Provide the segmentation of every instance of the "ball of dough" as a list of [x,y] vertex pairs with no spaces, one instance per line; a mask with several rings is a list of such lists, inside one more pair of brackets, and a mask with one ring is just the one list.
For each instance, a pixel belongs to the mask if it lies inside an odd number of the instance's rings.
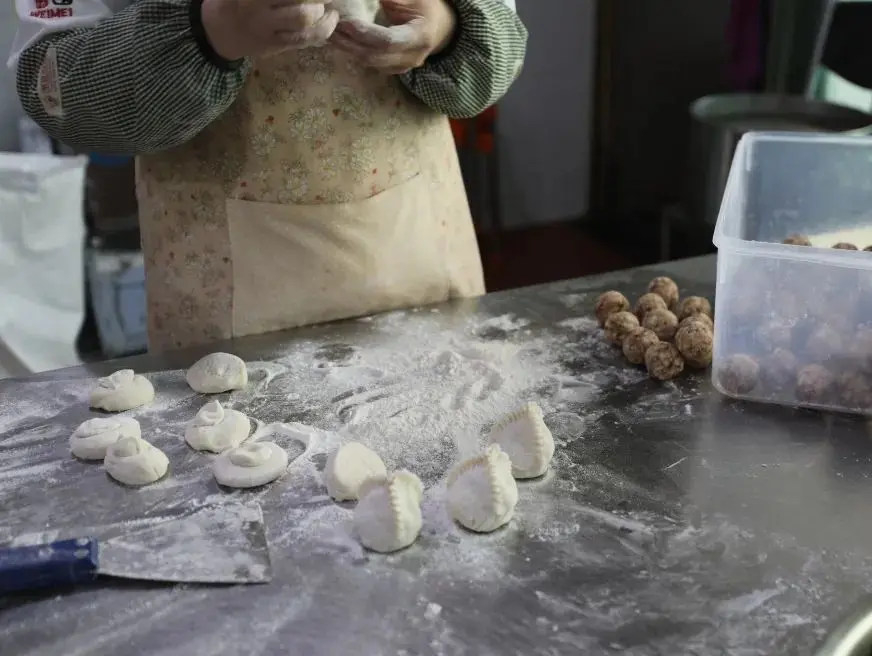
[[677,285],[671,278],[665,277],[656,277],[649,283],[648,292],[654,293],[660,295],[666,303],[668,308],[671,309],[677,306],[679,299],[679,290]]
[[595,312],[597,320],[600,326],[604,326],[607,319],[613,314],[628,310],[630,306],[628,299],[621,293],[617,291],[607,291],[599,296],[595,308]]
[[547,470],[555,450],[555,444],[551,432],[545,424],[541,408],[535,403],[527,403],[520,409],[507,415],[493,426],[488,436],[488,442],[499,446],[508,456],[511,462],[513,476],[517,479],[528,479],[542,476]]
[[120,439],[107,449],[104,461],[104,468],[111,477],[121,483],[130,486],[141,486],[153,483],[164,477],[168,471],[169,461],[164,452],[139,437],[127,436]]
[[696,314],[685,318],[679,322],[679,329],[686,324],[695,322],[700,323],[706,326],[709,330],[714,331],[714,324],[711,318],[704,314]]
[[389,476],[380,476],[368,479],[360,488],[360,500],[355,509],[353,519],[356,532],[362,545],[369,550],[381,553],[395,552],[409,546],[418,538],[422,525],[421,502],[423,494],[423,487],[418,477],[408,471],[399,471]]
[[237,446],[247,439],[251,430],[251,423],[246,415],[238,411],[224,408],[219,401],[214,400],[205,404],[186,427],[185,439],[189,446],[198,451],[209,451],[217,454]]
[[710,302],[706,298],[697,296],[690,296],[681,300],[678,306],[677,317],[681,320],[699,314],[712,318],[712,310]]
[[779,348],[787,349],[791,346],[793,338],[794,326],[793,322],[780,319],[773,319],[759,326],[755,332],[755,337],[762,348],[767,351],[772,351]]
[[801,246],[812,246],[811,242],[807,236],[799,234],[793,234],[784,239],[783,243],[786,244]]
[[785,348],[777,348],[761,360],[760,367],[760,376],[766,385],[776,391],[784,390],[795,382],[799,363],[795,355]]
[[645,358],[645,354],[650,347],[656,344],[660,341],[656,334],[647,328],[639,327],[629,333],[623,342],[622,349],[625,356],[630,363],[636,365],[644,364]]
[[92,408],[104,410],[110,412],[119,412],[136,408],[151,402],[155,393],[152,383],[142,375],[137,375],[132,369],[123,369],[115,372],[109,376],[99,380],[97,385],[90,394],[90,404]]
[[213,394],[242,389],[247,385],[248,379],[247,369],[244,360],[234,355],[221,352],[216,352],[203,357],[190,367],[186,374],[186,379],[189,385],[194,391],[205,394]]
[[621,346],[625,338],[631,331],[639,326],[639,322],[635,315],[627,311],[622,311],[610,315],[604,325],[606,338],[615,345]]
[[749,355],[741,354],[736,354],[728,357],[722,364],[717,365],[717,378],[723,391],[731,395],[746,395],[758,385],[760,369],[758,362]]
[[654,332],[661,341],[671,341],[674,337],[678,328],[678,320],[675,314],[668,310],[655,310],[647,314],[642,322],[642,326]]
[[847,372],[838,377],[836,384],[840,402],[848,409],[864,411],[872,410],[872,381],[867,375],[857,372]]
[[140,424],[137,420],[129,417],[109,417],[107,418],[93,418],[82,423],[71,436],[69,441],[72,455],[83,460],[101,460],[105,458],[108,447],[124,437],[131,437],[138,438],[141,434]]
[[638,300],[634,308],[634,312],[639,320],[641,322],[648,313],[657,310],[667,310],[668,308],[663,298],[657,294],[649,292],[641,296]]
[[484,454],[467,460],[456,466],[449,474],[447,482],[447,506],[450,516],[460,524],[469,530],[482,533],[494,531],[510,521],[518,500],[518,488],[512,473],[511,461],[506,453],[497,445],[491,444]]
[[838,242],[832,246],[833,249],[846,250],[858,250],[857,246],[853,244],[846,242]]
[[328,456],[324,472],[324,480],[329,495],[337,501],[354,500],[358,499],[359,491],[362,484],[370,478],[387,477],[387,470],[379,455],[364,445],[358,442],[348,442],[340,446]]
[[812,364],[804,367],[798,371],[795,394],[798,400],[805,403],[818,404],[828,403],[833,395],[835,384],[835,377],[830,371],[820,364]]
[[684,369],[685,363],[680,353],[676,347],[666,342],[659,342],[648,349],[645,354],[645,363],[647,371],[651,377],[662,381],[671,380],[679,376]]
[[691,322],[686,324],[677,331],[675,337],[675,344],[687,364],[694,368],[702,369],[707,367],[711,364],[713,347],[713,333],[702,322]]
[[213,463],[213,474],[217,482],[222,486],[234,488],[251,488],[265,485],[279,478],[287,469],[289,462],[288,454],[283,448],[272,442],[250,442],[224,451],[217,456]]
[[828,325],[823,325],[813,331],[806,342],[805,355],[812,360],[826,361],[841,354],[843,350],[843,342],[841,336],[838,331]]

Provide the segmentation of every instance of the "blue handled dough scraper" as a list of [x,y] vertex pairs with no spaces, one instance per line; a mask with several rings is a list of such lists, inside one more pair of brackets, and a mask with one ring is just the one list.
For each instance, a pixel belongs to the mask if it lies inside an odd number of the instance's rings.
[[82,531],[84,537],[57,540],[36,544],[26,536],[17,539],[14,546],[0,548],[0,593],[68,586],[95,581],[98,576],[177,583],[224,584],[268,583],[272,576],[268,546],[261,507],[257,504],[223,504],[174,509],[139,520]]

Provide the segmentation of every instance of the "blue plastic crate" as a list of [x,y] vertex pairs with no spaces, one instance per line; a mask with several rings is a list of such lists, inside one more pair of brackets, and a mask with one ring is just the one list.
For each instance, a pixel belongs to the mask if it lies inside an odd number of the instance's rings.
[[104,354],[110,357],[117,357],[141,352],[147,350],[147,338],[145,280],[143,257],[140,252],[122,251],[108,251],[90,247],[87,252],[87,263],[89,287],[100,340]]

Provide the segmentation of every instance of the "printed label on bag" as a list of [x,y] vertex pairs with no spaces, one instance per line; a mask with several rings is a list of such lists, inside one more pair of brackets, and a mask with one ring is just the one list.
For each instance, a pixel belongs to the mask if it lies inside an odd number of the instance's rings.
[[49,116],[56,117],[63,117],[63,111],[56,48],[52,46],[48,48],[39,71],[37,92],[44,109]]
[[29,13],[30,17],[53,20],[73,17],[73,0],[33,0],[34,7]]

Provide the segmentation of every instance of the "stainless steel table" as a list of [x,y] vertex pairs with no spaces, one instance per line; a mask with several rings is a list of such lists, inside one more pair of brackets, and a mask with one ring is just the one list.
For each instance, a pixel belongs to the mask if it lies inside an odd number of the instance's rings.
[[[0,540],[35,531],[72,533],[103,523],[133,519],[172,505],[208,500],[256,499],[265,507],[276,578],[267,586],[222,588],[174,587],[106,582],[94,588],[0,601],[0,654],[136,654],[453,655],[654,654],[805,654],[862,593],[872,574],[872,446],[862,421],[732,403],[713,393],[706,375],[689,376],[673,384],[658,384],[628,367],[600,338],[588,317],[597,293],[612,287],[637,295],[654,274],[672,274],[688,294],[713,292],[714,258],[700,259],[487,296],[483,299],[251,339],[225,346],[248,360],[253,374],[250,390],[221,398],[266,422],[297,422],[322,429],[308,448],[286,441],[296,459],[285,477],[263,490],[224,492],[212,481],[207,457],[187,450],[179,431],[203,401],[184,386],[182,371],[199,353],[140,358],[0,382]],[[444,474],[456,458],[473,449],[496,411],[528,398],[540,401],[559,446],[553,469],[543,480],[521,484],[521,501],[510,527],[489,536],[470,535],[454,527],[441,510]],[[373,440],[392,466],[413,468],[426,484],[424,531],[414,547],[393,556],[370,555],[356,546],[347,524],[352,508],[327,500],[317,474],[329,445],[350,436]],[[152,373],[161,401],[137,413],[145,433],[171,457],[171,477],[149,488],[130,490],[111,483],[100,468],[71,460],[66,437],[89,413],[84,400],[91,377],[123,366]]]

